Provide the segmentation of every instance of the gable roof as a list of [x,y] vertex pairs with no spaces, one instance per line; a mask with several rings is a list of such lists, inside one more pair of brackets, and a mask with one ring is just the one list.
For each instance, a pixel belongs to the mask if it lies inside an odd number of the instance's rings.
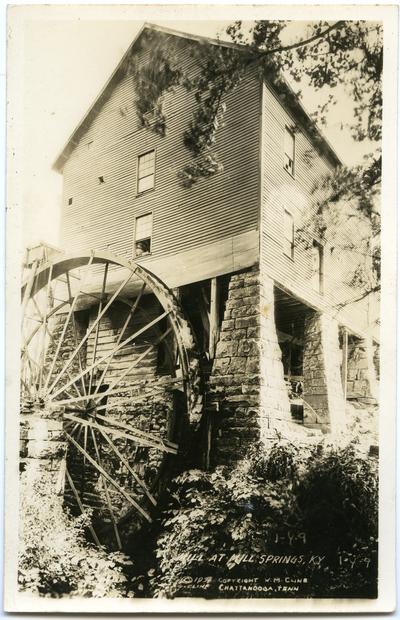
[[[150,23],[144,23],[99,94],[70,136],[52,166],[54,170],[61,172],[65,163],[83,135],[99,112],[105,102],[111,94],[114,87],[124,75],[126,62],[139,42],[146,30],[154,31],[194,41],[205,42],[214,45],[237,49],[245,47],[234,43],[174,30]],[[289,84],[285,81],[284,87],[294,103],[294,107],[291,111],[299,121],[313,126],[313,139],[322,153],[336,166],[342,164],[341,160],[317,126],[312,120]],[[276,90],[276,86],[270,83],[269,85]]]

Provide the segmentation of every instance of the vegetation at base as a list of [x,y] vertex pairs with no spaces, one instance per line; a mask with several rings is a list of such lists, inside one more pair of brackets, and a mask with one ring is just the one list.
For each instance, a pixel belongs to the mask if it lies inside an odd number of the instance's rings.
[[62,501],[45,482],[36,482],[31,488],[22,480],[21,485],[19,566],[18,582],[21,591],[48,597],[59,597],[66,595],[73,597],[122,597],[129,596],[127,589],[128,582],[123,569],[132,563],[123,553],[110,553],[87,542],[85,532],[89,522],[90,514],[73,519],[63,506]]
[[[160,519],[139,536],[129,551],[130,557],[121,553],[110,553],[89,543],[85,537],[89,516],[73,518],[65,510],[60,499],[39,483],[28,492],[22,483],[20,550],[19,557],[19,586],[22,591],[49,597],[162,597],[197,596],[209,598],[303,597],[375,597],[377,592],[378,502],[377,460],[358,456],[354,443],[340,448],[326,443],[297,445],[281,440],[267,449],[256,445],[249,457],[233,467],[217,467],[213,472],[194,469],[183,472],[173,480],[165,496]],[[221,591],[218,586],[227,579],[235,583],[248,579],[262,585],[276,577],[283,583],[302,583],[297,594],[289,591],[244,590]]]
[[[211,472],[196,470],[186,471],[176,478],[171,487],[154,552],[153,565],[148,564],[147,574],[136,574],[136,596],[173,597],[177,596],[242,597],[294,596],[290,593],[242,592],[218,592],[218,586],[223,578],[242,579],[259,577],[259,584],[274,576],[287,577],[290,583],[302,580],[299,597],[375,597],[377,581],[378,493],[376,461],[358,457],[353,445],[337,448],[320,444],[313,447],[280,442],[275,444],[267,453],[257,445],[250,457],[232,469],[220,467]],[[292,563],[273,563],[271,557],[284,557],[298,558]],[[196,580],[202,577],[209,581],[206,589],[196,587]]]

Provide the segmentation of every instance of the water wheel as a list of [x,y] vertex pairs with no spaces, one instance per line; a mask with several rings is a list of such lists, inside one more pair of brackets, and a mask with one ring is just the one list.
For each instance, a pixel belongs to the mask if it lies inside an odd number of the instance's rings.
[[23,317],[22,321],[21,396],[23,408],[35,403],[63,407],[64,430],[68,446],[65,473],[65,501],[73,512],[90,510],[93,518],[90,530],[97,544],[103,544],[113,530],[113,547],[121,548],[121,524],[151,521],[166,464],[184,449],[188,428],[200,420],[201,398],[199,387],[198,357],[190,328],[171,292],[152,274],[142,266],[105,253],[92,252],[85,256],[61,256],[43,264],[34,264],[22,290]]

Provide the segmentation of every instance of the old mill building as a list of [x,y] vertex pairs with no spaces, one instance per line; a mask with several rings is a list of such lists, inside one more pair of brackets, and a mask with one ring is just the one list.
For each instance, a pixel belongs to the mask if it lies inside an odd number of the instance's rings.
[[[313,209],[316,181],[341,164],[333,149],[317,130],[310,131],[309,117],[298,101],[288,104],[280,89],[256,72],[250,72],[226,98],[225,124],[217,131],[216,148],[224,169],[185,188],[176,173],[192,159],[182,140],[194,108],[193,94],[180,86],[164,94],[162,108],[168,122],[164,137],[139,122],[135,106],[135,81],[127,70],[127,60],[133,56],[138,63],[145,62],[149,46],[155,40],[174,45],[187,69],[196,65],[190,49],[201,44],[202,38],[145,24],[53,165],[63,177],[63,187],[60,248],[69,255],[88,257],[94,272],[84,286],[86,304],[70,306],[76,338],[92,330],[67,369],[55,361],[44,386],[65,405],[75,400],[81,403],[93,396],[104,419],[118,396],[120,419],[133,421],[141,395],[151,409],[155,394],[146,397],[150,379],[159,387],[167,371],[174,378],[184,377],[184,385],[191,381],[195,358],[202,368],[195,381],[196,405],[196,425],[205,426],[207,461],[222,463],[240,456],[250,442],[271,437],[276,430],[331,432],[345,426],[345,399],[372,401],[377,397],[376,333],[371,327],[372,305],[368,298],[349,304],[358,294],[348,278],[355,260],[351,251],[337,250],[338,231],[327,230],[323,238],[315,235],[313,226],[303,226]],[[68,358],[73,337],[65,338],[71,327],[58,329],[68,343],[67,354],[55,339],[50,348],[54,357]],[[118,372],[122,380],[119,386],[146,384],[130,399],[117,393]],[[144,310],[125,333],[126,323],[138,297]],[[168,407],[179,398],[179,389],[152,407]],[[56,254],[55,266],[48,279],[63,271],[63,254]],[[118,266],[135,271],[127,287]],[[165,347],[170,317],[176,343]],[[343,239],[358,232],[342,226]],[[113,347],[117,360],[110,365],[106,359]],[[73,288],[75,278],[63,278],[63,286]],[[148,432],[162,432],[160,419]],[[74,266],[84,269],[85,261],[78,259]],[[79,371],[78,358],[89,369]],[[57,389],[63,370],[69,373]],[[173,452],[175,443],[162,445]],[[136,330],[137,338],[125,338]],[[189,324],[193,340],[186,334]],[[76,371],[76,385],[70,376]]]

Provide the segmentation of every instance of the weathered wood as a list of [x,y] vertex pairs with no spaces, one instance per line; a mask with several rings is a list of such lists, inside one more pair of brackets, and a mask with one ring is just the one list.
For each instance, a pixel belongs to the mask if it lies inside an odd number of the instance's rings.
[[66,433],[67,438],[71,441],[74,446],[82,453],[93,466],[105,479],[109,481],[112,486],[113,486],[144,518],[150,522],[152,522],[150,515],[117,483],[108,472],[107,472],[92,458],[90,454],[85,451],[80,444],[75,441],[72,436]]
[[[75,318],[75,314],[72,315],[72,320],[74,339],[75,347],[79,346],[78,345],[78,339],[76,323]],[[68,295],[71,300],[72,297],[72,293],[70,279],[70,275],[68,271],[66,274],[66,280],[68,291]],[[81,383],[83,392],[86,396],[87,391],[83,377],[82,376]],[[79,352],[78,361],[80,371],[83,371],[82,364],[81,355]],[[69,378],[71,378],[69,372],[68,374]]]
[[[86,514],[86,512],[78,493],[74,483],[69,472],[67,468],[65,472],[68,482],[72,490],[76,500],[79,508],[82,514]],[[88,528],[97,546],[101,549],[101,544],[99,540],[91,523],[89,523]]]
[[211,281],[210,304],[209,321],[210,328],[209,331],[209,353],[210,359],[214,359],[215,355],[216,346],[218,341],[219,333],[219,291],[218,282],[217,278],[212,278]]
[[[109,494],[107,485],[103,477],[101,477],[102,486],[104,490],[106,498],[107,505],[110,515],[111,520],[113,525],[115,535],[117,542],[118,549],[121,550],[122,546],[120,537],[116,521]],[[90,428],[93,443],[95,448],[96,456],[101,467],[102,464],[97,442],[93,428]]]
[[[124,371],[120,373],[117,379],[112,383],[110,387],[110,391],[115,389],[118,384],[123,380],[125,376],[129,374],[154,348],[156,346],[162,342],[172,330],[172,328],[168,328],[165,332],[140,355],[136,358],[134,360]],[[108,390],[103,392],[92,399],[96,402],[100,399],[108,395]]]
[[[89,336],[98,323],[107,311],[120,292],[121,292],[126,284],[132,277],[134,273],[134,270],[131,270],[127,277],[125,278],[107,303],[100,314],[91,326],[87,331],[85,335],[81,340],[77,348],[74,352],[69,358],[66,362],[63,367],[54,380],[48,391],[50,394],[59,380],[63,375],[66,369],[71,363],[87,340]],[[70,313],[73,308],[76,302],[75,301],[80,293],[79,289],[78,292],[74,299],[73,303],[71,306]],[[90,260],[90,265],[93,260],[93,253]],[[66,322],[68,322],[68,318]]]
[[[97,319],[101,313],[103,305],[104,296],[107,279],[108,270],[109,266],[109,263],[106,263],[104,269],[104,273],[101,294],[100,301],[98,306],[98,310]],[[97,352],[98,339],[99,337],[100,321],[98,321],[96,326],[94,340],[92,356],[92,365],[95,361]],[[92,383],[93,379],[93,369],[90,374],[89,382],[88,393],[91,394]]]
[[[149,439],[148,433],[146,437],[144,437],[142,432],[136,432],[136,429],[131,428],[129,434],[110,426],[105,429],[119,438],[125,438],[144,447],[153,448],[160,450],[164,452],[168,452],[173,454],[177,454],[177,449],[165,443],[162,439],[152,437]],[[65,413],[64,417],[80,424],[83,428],[88,427],[92,427],[98,430],[102,430],[104,427],[96,423],[96,422],[79,418],[71,414]]]
[[[74,297],[72,302],[59,339],[56,351],[53,356],[52,362],[44,385],[44,389],[47,390],[54,368],[57,359],[62,345],[69,322],[70,318],[74,311],[76,303],[80,294],[80,287]],[[93,255],[92,253],[87,264],[86,269],[85,275],[83,281],[84,282],[88,279],[90,267],[93,261]],[[66,366],[57,377],[58,379],[65,373]],[[57,378],[53,384],[49,391],[54,387],[54,383],[57,382]],[[53,264],[50,272],[50,276],[52,273]]]
[[[98,360],[76,376],[74,377],[73,381],[78,381],[81,377],[89,372],[94,368],[101,364],[108,358],[114,355],[117,351],[121,349],[127,344],[149,329],[160,321],[164,318],[170,313],[165,312],[159,316],[150,323],[142,328],[138,330],[132,335],[125,340],[111,351]],[[54,400],[63,390],[65,387],[69,387],[71,385],[72,381],[65,383],[62,390],[61,388],[54,393],[50,394],[50,400]]]
[[[108,424],[117,428],[124,429],[149,439],[153,441],[155,440],[162,441],[163,444],[167,445],[177,450],[179,445],[167,439],[158,439],[149,433],[142,431],[120,421],[116,421],[109,417],[98,414],[96,408],[96,413],[91,415],[96,418],[100,419]],[[107,428],[103,429],[107,431]]]
[[[117,347],[120,343],[130,322],[134,316],[143,294],[146,286],[146,282],[143,282],[142,286],[137,296],[131,306],[128,313],[123,325],[118,335],[116,343]],[[105,377],[112,359],[107,361],[107,362],[96,387],[94,394],[96,396]]]
[[142,489],[155,507],[157,503],[154,497],[150,492],[144,482],[143,482],[132,468],[129,463],[121,453],[118,449],[114,443],[104,430],[98,430],[101,434],[108,443],[120,460],[128,470],[131,474],[134,479]]

